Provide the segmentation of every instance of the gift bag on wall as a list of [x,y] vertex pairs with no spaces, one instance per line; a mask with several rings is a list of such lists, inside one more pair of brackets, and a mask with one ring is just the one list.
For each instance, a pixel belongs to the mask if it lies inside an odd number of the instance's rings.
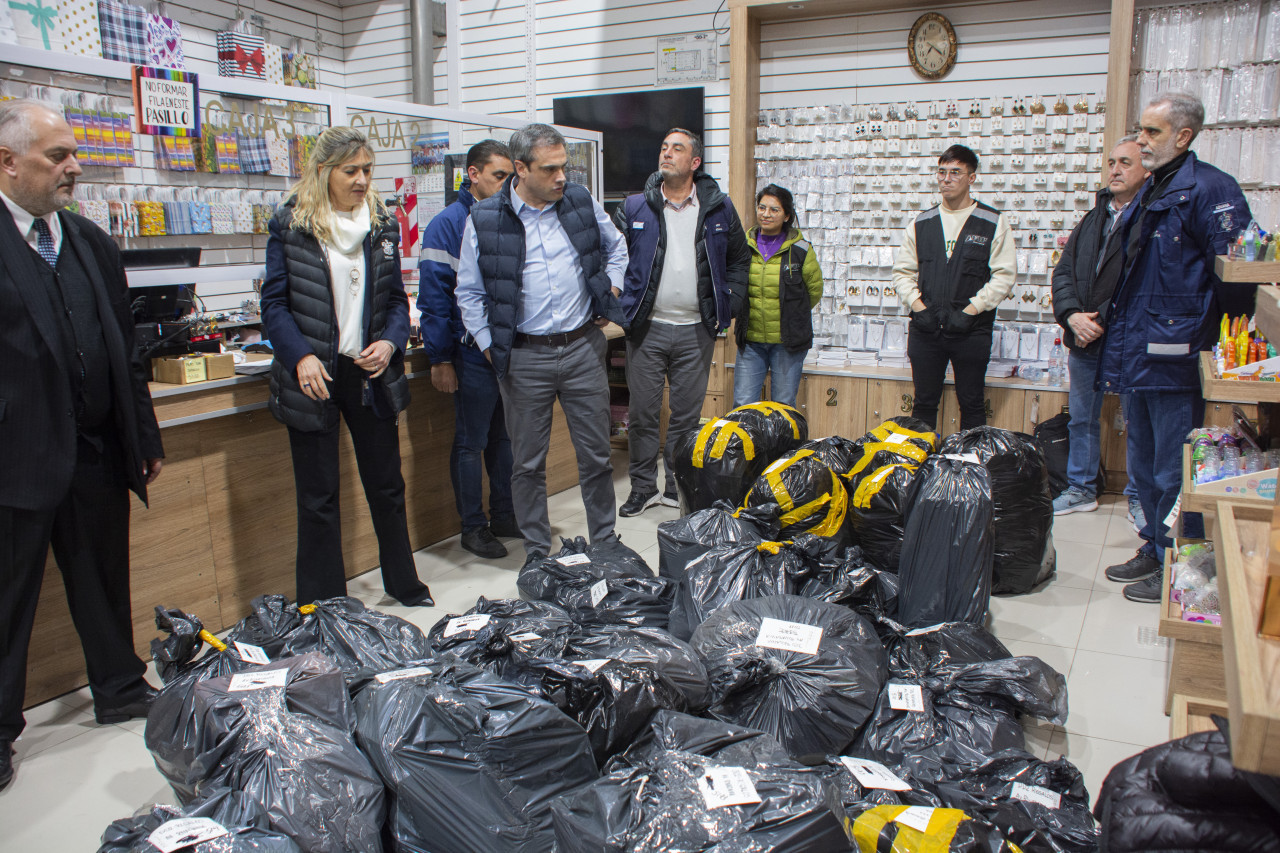
[[211,206],[208,202],[196,202],[190,202],[190,215],[191,233],[200,234],[213,233]]
[[61,35],[67,52],[78,55],[102,57],[102,49],[96,0],[59,0],[59,16]]
[[7,0],[18,42],[22,45],[47,50],[65,51],[66,47],[62,34],[58,0]]
[[300,50],[294,51],[288,51],[283,54],[283,72],[285,85],[313,89],[317,88],[317,58]]
[[99,26],[103,58],[140,65],[147,63],[146,12],[141,7],[116,0],[99,0],[98,5]]
[[235,233],[233,206],[229,203],[219,202],[210,204],[210,210],[212,233],[226,235]]
[[260,136],[251,136],[244,134],[237,134],[240,165],[242,173],[263,174],[268,173],[272,167],[266,139]]
[[265,78],[266,82],[280,85],[284,85],[283,72],[283,53],[280,46],[268,43],[264,43],[263,47],[264,67]]
[[111,226],[109,207],[107,201],[97,200],[88,200],[80,202],[80,213],[109,234]]
[[270,174],[285,177],[291,176],[291,162],[289,144],[287,140],[276,135],[273,135],[267,138],[267,145],[270,162]]
[[238,21],[235,29],[217,33],[216,39],[218,62],[218,72],[221,76],[257,79],[266,79],[263,36],[249,33],[247,21]]
[[166,235],[165,213],[163,204],[157,201],[134,201],[133,206],[137,212],[138,224],[138,233],[142,236],[161,236]]
[[233,229],[235,233],[253,233],[253,206],[248,202],[234,202],[231,204],[233,219]]
[[156,13],[149,13],[146,18],[148,57],[148,64],[157,67],[185,70],[185,57],[180,23]]

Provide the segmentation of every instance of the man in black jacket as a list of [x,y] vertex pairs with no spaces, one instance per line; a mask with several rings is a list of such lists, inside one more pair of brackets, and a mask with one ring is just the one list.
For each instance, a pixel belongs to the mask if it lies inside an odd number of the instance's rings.
[[1068,487],[1054,502],[1055,516],[1097,510],[1095,485],[1100,459],[1100,417],[1103,394],[1094,387],[1105,328],[1105,313],[1123,270],[1123,249],[1117,227],[1148,174],[1143,165],[1135,136],[1122,137],[1108,157],[1108,186],[1097,193],[1097,204],[1074,229],[1053,274],[1052,291],[1055,318],[1062,329],[1062,339],[1069,351],[1069,428]]
[[60,114],[38,102],[16,100],[0,103],[0,371],[0,659],[0,790],[12,781],[12,743],[22,731],[27,652],[50,544],[63,578],[70,612],[83,646],[97,723],[114,723],[146,715],[155,692],[143,679],[145,668],[134,649],[129,582],[129,489],[143,499],[162,467],[161,439],[142,365],[136,356],[125,277],[115,243],[88,219],[60,210],[70,203],[79,169],[73,132]]
[[[715,339],[738,312],[746,293],[750,249],[735,207],[713,178],[702,172],[702,143],[696,134],[677,127],[669,131],[661,146],[659,170],[648,179],[644,193],[629,196],[615,213],[614,222],[627,241],[629,261],[619,302],[630,323],[626,360],[629,405],[630,495],[619,511],[620,516],[635,516],[659,502],[671,507],[679,505],[674,476],[674,449],[685,434],[697,429],[706,391]],[[664,453],[665,487],[660,496],[657,487],[660,415],[664,384],[670,387],[670,413]]]

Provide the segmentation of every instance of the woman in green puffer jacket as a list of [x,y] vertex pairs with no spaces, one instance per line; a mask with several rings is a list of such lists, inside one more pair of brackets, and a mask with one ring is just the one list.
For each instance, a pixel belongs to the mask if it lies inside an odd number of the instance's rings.
[[736,339],[738,351],[734,369],[734,407],[759,401],[766,375],[771,375],[770,397],[774,401],[794,406],[806,355],[813,341],[811,309],[822,296],[823,280],[815,250],[794,225],[795,211],[791,192],[771,183],[756,195],[757,226],[747,234],[752,253],[748,282],[748,299],[742,316],[736,319]]

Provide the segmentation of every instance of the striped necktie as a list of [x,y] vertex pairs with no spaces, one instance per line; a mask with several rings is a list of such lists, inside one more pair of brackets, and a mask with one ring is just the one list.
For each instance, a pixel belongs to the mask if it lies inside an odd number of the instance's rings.
[[42,218],[35,218],[33,225],[37,238],[37,250],[40,255],[51,267],[56,269],[57,263],[57,253],[51,231],[46,221]]

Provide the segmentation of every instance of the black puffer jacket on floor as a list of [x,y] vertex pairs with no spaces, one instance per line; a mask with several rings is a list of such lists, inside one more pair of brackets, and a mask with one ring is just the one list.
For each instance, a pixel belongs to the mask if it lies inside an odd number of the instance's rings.
[[1107,776],[1093,811],[1101,824],[1100,849],[1103,853],[1127,853],[1165,851],[1172,853],[1280,853],[1280,779],[1240,771],[1232,766],[1228,744],[1220,730],[1195,734],[1150,748],[1116,765]]

